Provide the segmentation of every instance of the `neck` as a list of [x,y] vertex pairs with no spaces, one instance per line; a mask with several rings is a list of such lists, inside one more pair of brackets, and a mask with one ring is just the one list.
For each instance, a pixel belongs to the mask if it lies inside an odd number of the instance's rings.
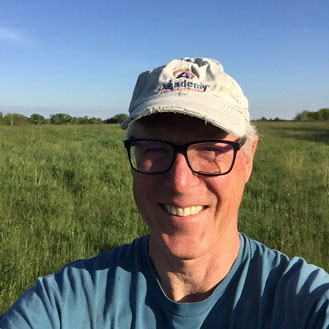
[[154,241],[150,239],[149,253],[151,261],[162,287],[167,296],[172,300],[183,303],[200,301],[209,297],[218,284],[224,279],[229,272],[238,254],[240,246],[240,241],[238,232],[227,239],[224,238],[207,254],[195,259],[181,259],[165,252],[161,252]]

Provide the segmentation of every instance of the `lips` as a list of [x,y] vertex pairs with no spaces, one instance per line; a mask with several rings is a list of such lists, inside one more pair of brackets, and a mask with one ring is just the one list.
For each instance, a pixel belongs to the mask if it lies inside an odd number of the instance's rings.
[[200,205],[187,207],[184,208],[178,207],[171,205],[164,204],[163,206],[166,211],[171,215],[173,215],[182,217],[189,216],[197,214],[202,211],[205,207]]

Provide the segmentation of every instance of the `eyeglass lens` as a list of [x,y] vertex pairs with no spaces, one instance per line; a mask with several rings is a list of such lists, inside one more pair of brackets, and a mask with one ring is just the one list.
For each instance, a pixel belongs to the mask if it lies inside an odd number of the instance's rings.
[[[193,171],[201,173],[212,174],[223,174],[229,171],[232,165],[234,158],[234,149],[232,145],[221,142],[202,142],[191,144],[187,150],[187,156],[189,164]],[[169,169],[174,157],[174,151],[171,145],[163,142],[155,141],[139,141],[132,144],[130,151],[131,161],[134,168],[141,172],[150,173],[164,172]]]

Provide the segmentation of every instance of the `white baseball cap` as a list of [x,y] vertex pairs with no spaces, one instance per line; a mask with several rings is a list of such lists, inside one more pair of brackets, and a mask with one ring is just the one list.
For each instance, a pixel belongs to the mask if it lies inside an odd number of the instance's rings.
[[235,80],[223,71],[223,66],[217,61],[207,58],[184,58],[180,60],[173,60],[168,64],[140,74],[135,87],[130,104],[129,111],[129,117],[120,125],[124,130],[133,122],[143,117],[157,113],[176,113],[183,114],[198,118],[210,123],[235,136],[240,137],[244,136],[246,132],[246,124],[250,119],[248,108],[248,100],[244,95],[240,87]]

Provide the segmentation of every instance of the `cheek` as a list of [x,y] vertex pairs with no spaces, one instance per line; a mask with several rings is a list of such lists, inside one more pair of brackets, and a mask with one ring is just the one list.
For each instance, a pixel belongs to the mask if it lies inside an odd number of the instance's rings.
[[244,183],[245,183],[247,167],[246,169],[246,160],[243,154],[239,154],[236,158],[235,164],[233,169],[236,174],[236,175],[241,182]]
[[150,175],[133,172],[132,176],[133,178],[133,190],[136,191],[140,191],[143,193],[147,193],[155,184],[155,175]]
[[152,176],[147,176],[142,174],[134,173],[133,174],[133,191],[134,197],[137,207],[143,216],[147,213],[149,212],[149,208],[148,204],[150,203],[152,197],[152,193],[155,189],[155,185],[153,181]]
[[141,184],[141,180],[139,176],[139,175],[134,174],[136,175],[133,175],[133,192],[137,207],[140,208],[140,204],[142,204],[141,199],[142,199],[145,192],[143,188],[143,184]]
[[231,193],[233,201],[237,208],[238,209],[240,205],[244,190],[245,186],[246,177],[245,162],[243,157],[237,159],[234,170],[232,173],[231,188]]
[[243,160],[239,159],[236,163],[232,171],[227,175],[219,176],[216,184],[212,184],[211,187],[208,185],[217,198],[217,211],[221,213],[233,213],[237,212],[242,198],[245,184],[245,175],[244,164]]

